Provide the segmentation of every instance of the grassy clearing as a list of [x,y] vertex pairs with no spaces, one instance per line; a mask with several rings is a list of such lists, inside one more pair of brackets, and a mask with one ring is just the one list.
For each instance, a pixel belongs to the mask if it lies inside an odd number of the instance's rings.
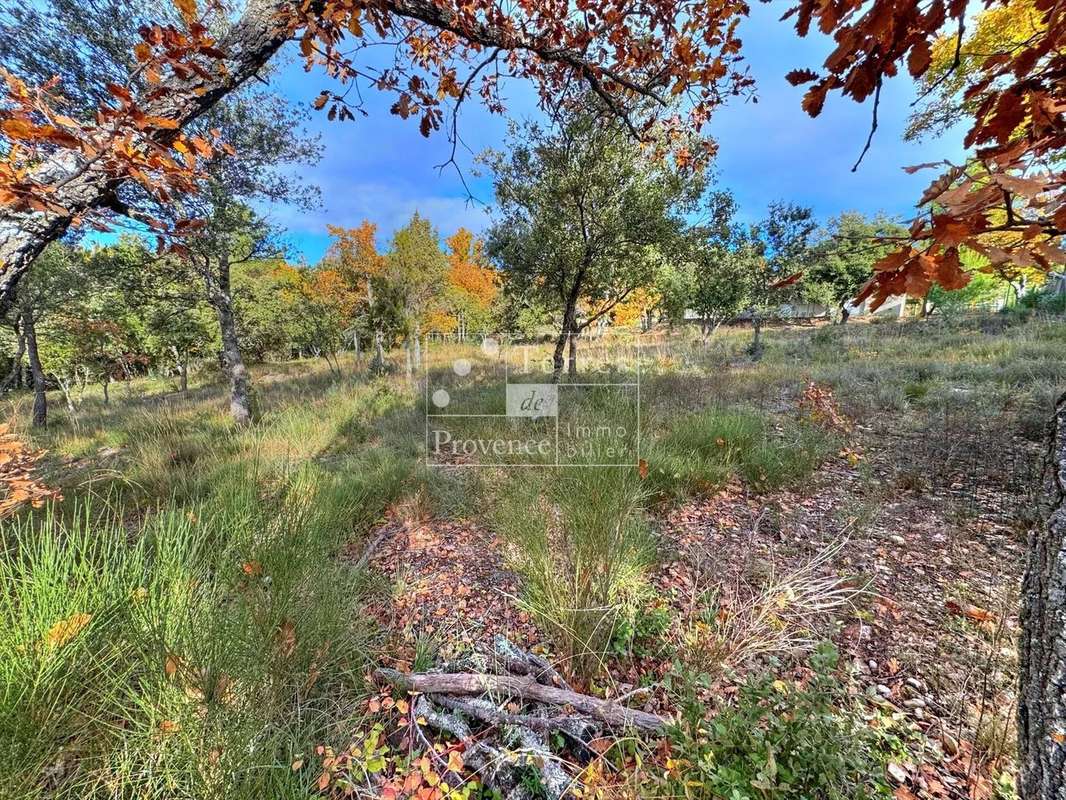
[[[761,644],[774,636],[781,586],[768,581],[749,614],[718,619],[723,587],[711,587],[682,619],[652,596],[648,578],[659,558],[661,508],[739,481],[755,494],[801,486],[847,442],[809,419],[799,402],[808,380],[829,386],[847,414],[893,453],[890,468],[869,464],[868,505],[986,459],[988,448],[1038,440],[1055,389],[1066,383],[1066,325],[1049,318],[965,317],[912,323],[769,330],[765,358],[754,364],[743,354],[749,332],[726,329],[708,343],[688,333],[642,337],[640,441],[617,435],[574,457],[579,462],[633,464],[631,468],[534,468],[450,470],[423,467],[426,396],[400,374],[372,380],[343,358],[340,377],[311,362],[264,365],[254,375],[263,421],[248,431],[233,430],[223,412],[223,391],[205,371],[187,395],[161,395],[165,381],[137,382],[115,389],[111,405],[88,391],[72,414],[57,406],[50,429],[31,438],[52,454],[42,477],[61,486],[67,499],[53,509],[0,523],[0,676],[0,795],[24,797],[307,797],[318,774],[290,767],[320,743],[343,745],[363,721],[366,671],[381,658],[383,635],[364,610],[375,583],[336,558],[343,546],[358,546],[388,506],[402,504],[418,516],[485,523],[505,539],[509,564],[523,580],[521,602],[548,636],[553,658],[574,674],[599,681],[615,656],[631,657],[645,639],[661,657],[665,640],[677,634],[678,700],[710,663],[765,663],[787,646]],[[694,715],[677,774],[641,787],[646,795],[675,790],[691,779],[722,790],[764,781],[781,797],[782,764],[772,768],[740,731],[765,725],[785,742],[807,742],[810,759],[788,767],[813,796],[819,769],[839,788],[890,744],[858,741],[854,749],[836,750],[853,723],[836,689],[780,692],[772,677],[754,678],[744,704],[706,733]],[[474,348],[431,348],[428,375],[450,390],[454,408],[479,413],[503,412],[501,363]],[[564,423],[593,430],[604,419],[632,433],[637,423],[630,397],[620,390],[573,388]],[[622,383],[633,373],[620,366],[636,337],[620,337],[584,346],[583,375]],[[497,418],[470,428],[483,436],[554,434],[546,422]],[[512,351],[509,370],[533,364],[526,380],[536,382],[545,347]],[[1012,491],[1026,482],[1022,461],[1008,471],[1003,457],[993,478]],[[807,727],[797,715],[831,707],[834,715]],[[473,380],[463,382],[451,366],[458,357],[471,360]],[[10,416],[24,426],[28,402],[14,400]],[[724,760],[709,768],[703,758],[708,746]],[[420,667],[431,665],[432,647],[416,655]],[[647,459],[647,478],[640,480],[636,456]],[[803,650],[815,642],[803,618]]]
[[0,651],[6,689],[1,714],[8,785],[56,796],[84,797],[116,790],[142,797],[299,794],[302,781],[287,768],[295,752],[328,735],[338,719],[352,716],[360,691],[372,632],[357,612],[364,581],[331,558],[343,531],[373,489],[337,480],[327,481],[301,470],[274,488],[274,498],[258,497],[255,483],[237,472],[219,486],[215,498],[193,506],[173,506],[147,516],[134,539],[115,511],[98,512],[89,504],[62,518],[27,519],[4,530],[1,581],[13,589],[3,597]]
[[340,547],[362,536],[413,478],[411,449],[398,446],[388,420],[373,433],[379,444],[351,434],[367,421],[411,413],[411,400],[380,384],[319,387],[267,389],[267,413],[260,427],[235,433],[207,398],[150,411],[132,399],[124,417],[111,407],[54,425],[39,441],[62,455],[80,458],[92,447],[110,447],[102,461],[72,472],[56,465],[68,500],[48,514],[28,516],[3,525],[0,581],[10,589],[0,599],[0,660],[4,689],[0,719],[3,796],[305,797],[316,777],[291,770],[290,764],[317,744],[345,738],[362,717],[363,677],[376,656],[378,632],[361,608],[369,590],[366,577],[336,559]]

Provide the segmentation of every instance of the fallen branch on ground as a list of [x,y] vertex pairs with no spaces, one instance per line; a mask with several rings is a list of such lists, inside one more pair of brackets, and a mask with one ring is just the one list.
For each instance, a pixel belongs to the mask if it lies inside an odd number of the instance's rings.
[[550,717],[527,714],[512,714],[500,710],[493,704],[487,701],[471,700],[444,695],[438,695],[433,698],[436,703],[453,711],[459,712],[466,716],[494,725],[504,724],[522,726],[540,733],[546,733],[556,731],[564,731],[576,737],[578,730],[590,724],[590,720],[584,717],[563,715]]
[[471,695],[492,694],[516,697],[563,707],[570,706],[583,714],[590,716],[611,727],[618,728],[631,727],[647,731],[661,731],[671,721],[657,715],[628,708],[617,703],[568,690],[541,684],[529,676],[496,675],[483,673],[402,673],[392,669],[380,668],[375,673],[378,678],[398,688],[411,692],[439,695]]

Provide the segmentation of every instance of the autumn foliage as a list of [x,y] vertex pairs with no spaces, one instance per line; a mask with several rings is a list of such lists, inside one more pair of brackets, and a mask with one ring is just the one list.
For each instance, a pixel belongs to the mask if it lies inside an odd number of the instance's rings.
[[62,497],[58,491],[39,482],[33,475],[43,452],[31,450],[18,436],[11,432],[9,424],[0,424],[0,498],[0,518],[8,516],[24,506],[39,507],[49,500]]
[[[7,87],[7,107],[0,112],[0,128],[11,146],[0,166],[0,205],[16,210],[64,214],[70,210],[57,193],[54,171],[40,169],[40,163],[57,150],[65,154],[61,166],[106,173],[115,183],[130,179],[161,204],[196,190],[202,161],[213,157],[216,145],[231,153],[231,146],[209,140],[180,132],[180,120],[167,113],[168,81],[210,76],[226,70],[222,55],[206,26],[195,18],[195,3],[183,0],[178,3],[189,25],[186,30],[160,25],[143,26],[134,53],[138,66],[126,85],[108,84],[111,101],[99,107],[93,119],[78,121],[65,114],[61,87],[55,79],[40,87],[31,88],[16,76],[0,70]],[[105,228],[98,216],[102,208],[127,210],[113,191],[102,207],[84,210],[74,222],[93,221]],[[163,231],[162,222],[142,216],[141,221]],[[135,96],[135,85],[146,86],[143,96]],[[178,222],[179,230],[192,222]]]
[[[426,4],[400,1],[331,0],[323,4],[293,4],[284,16],[291,31],[300,37],[300,48],[308,66],[323,64],[330,75],[346,83],[363,82],[396,96],[392,113],[417,120],[424,136],[444,124],[446,103],[459,104],[475,92],[490,110],[500,112],[505,106],[498,87],[502,75],[520,75],[533,81],[544,107],[583,101],[588,87],[629,123],[633,133],[641,135],[657,124],[680,136],[686,122],[699,130],[726,94],[742,92],[752,84],[739,59],[740,43],[735,31],[748,6],[739,0],[696,2],[689,0],[650,0],[626,4],[605,0],[582,0],[574,4],[555,4],[523,0],[513,3],[454,0]],[[350,54],[374,42],[400,41],[393,63],[383,70],[373,69]],[[316,108],[328,108],[330,117],[352,118],[352,107],[345,95],[326,90],[315,101]],[[682,95],[690,101],[686,120],[667,111],[669,97]]]
[[[1066,207],[1062,191],[1066,177],[1060,158],[1066,142],[1066,56],[1062,55],[1066,31],[1066,9],[1056,0],[1033,1],[1034,33],[1016,45],[968,55],[976,61],[962,97],[973,116],[964,144],[976,153],[968,164],[933,163],[910,167],[910,171],[939,167],[943,170],[918,201],[921,211],[909,227],[912,241],[878,262],[874,278],[861,292],[860,299],[873,296],[875,306],[895,294],[924,295],[935,282],[947,289],[961,288],[970,279],[961,267],[960,248],[970,248],[988,259],[993,268],[1005,265],[1047,270],[1066,261],[1060,242],[1066,226]],[[944,77],[962,68],[962,48],[971,4],[963,0],[905,1],[801,0],[784,17],[794,17],[797,32],[805,37],[813,25],[836,40],[837,46],[824,63],[822,72],[797,68],[786,77],[795,85],[812,83],[803,100],[803,108],[814,117],[820,114],[829,91],[839,91],[860,103],[873,96],[874,128],[882,82],[904,69],[914,78],[921,78],[931,66],[935,44],[944,26],[953,27],[954,58]],[[1009,3],[984,3],[989,8]]]
[[[425,136],[445,126],[456,144],[459,107],[474,94],[494,113],[505,110],[498,83],[505,74],[531,79],[546,110],[588,103],[589,92],[637,138],[671,151],[680,164],[712,154],[712,142],[693,138],[727,96],[747,93],[752,85],[741,59],[737,26],[749,9],[743,0],[644,0],[630,3],[590,0],[567,4],[400,0],[329,0],[319,3],[250,3],[243,17],[217,42],[208,21],[222,22],[223,10],[212,5],[201,11],[194,0],[174,0],[186,26],[144,25],[135,52],[137,67],[125,85],[110,85],[111,98],[90,119],[76,120],[64,113],[61,89],[52,82],[36,89],[5,73],[9,98],[0,113],[0,128],[9,146],[0,168],[0,222],[18,231],[3,243],[0,290],[6,297],[34,257],[70,226],[89,221],[101,226],[112,212],[131,216],[161,233],[181,233],[196,223],[184,220],[171,227],[123,202],[117,190],[132,182],[160,204],[196,190],[199,166],[226,145],[181,130],[261,68],[289,37],[298,39],[307,67],[320,66],[347,88],[323,91],[312,104],[336,119],[364,113],[361,86],[393,94],[392,113],[416,120]],[[860,294],[879,303],[894,293],[924,294],[935,283],[954,289],[967,283],[959,250],[975,250],[993,265],[1047,270],[1066,261],[1060,242],[1066,221],[1060,154],[1066,141],[1066,56],[1062,56],[1066,13],[1058,0],[1027,0],[1037,18],[1033,35],[1012,46],[966,56],[979,61],[962,93],[972,121],[965,143],[975,154],[967,164],[926,164],[912,169],[943,168],[920,199],[908,242],[878,263],[875,277]],[[838,91],[859,102],[873,99],[872,138],[882,83],[904,70],[918,79],[927,73],[945,30],[955,30],[954,72],[962,67],[962,44],[972,5],[964,0],[798,0],[787,14],[802,37],[814,27],[837,42],[820,71],[799,67],[786,77],[795,84],[811,83],[802,104],[810,115],[819,115],[830,92]],[[370,47],[388,47],[393,57],[375,65],[360,56]]]

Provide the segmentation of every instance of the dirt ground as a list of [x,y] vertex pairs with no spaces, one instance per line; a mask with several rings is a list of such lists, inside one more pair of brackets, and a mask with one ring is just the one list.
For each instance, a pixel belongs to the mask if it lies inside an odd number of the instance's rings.
[[[1017,592],[1024,561],[1024,535],[1011,524],[1019,499],[1000,464],[991,459],[967,478],[949,458],[917,477],[911,460],[900,457],[899,442],[869,430],[852,430],[846,449],[826,462],[798,489],[757,494],[735,481],[714,494],[653,511],[653,523],[659,535],[659,564],[651,576],[658,595],[678,610],[691,602],[709,581],[732,587],[737,598],[755,593],[775,574],[786,573],[818,559],[817,571],[844,579],[859,592],[847,611],[826,622],[821,634],[833,638],[844,654],[854,692],[868,706],[871,723],[889,716],[907,733],[906,754],[888,770],[898,798],[982,798],[996,796],[995,777],[1013,756],[1013,694],[1016,677]],[[486,645],[499,632],[531,650],[551,654],[548,642],[521,606],[519,578],[506,568],[503,543],[486,527],[468,520],[444,520],[394,513],[370,539],[379,539],[368,560],[391,586],[375,610],[392,633],[399,668],[410,668],[428,642],[439,658]],[[608,666],[615,685],[627,688],[667,668],[654,657],[614,659]],[[670,711],[660,692],[647,699],[647,710]]]

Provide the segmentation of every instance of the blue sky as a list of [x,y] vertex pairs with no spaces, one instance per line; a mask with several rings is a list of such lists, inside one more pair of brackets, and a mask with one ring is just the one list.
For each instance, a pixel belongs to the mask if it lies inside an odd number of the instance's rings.
[[[812,120],[800,108],[803,87],[791,87],[782,76],[793,67],[819,67],[833,43],[819,33],[799,40],[789,23],[777,21],[787,4],[754,2],[750,18],[741,27],[745,55],[757,85],[757,101],[736,101],[717,110],[709,131],[719,144],[718,184],[735,192],[743,220],[757,220],[769,202],[779,198],[810,206],[820,219],[848,210],[908,216],[933,173],[905,174],[903,166],[962,155],[961,129],[922,145],[902,142],[902,134],[916,91],[910,79],[901,76],[887,82],[882,92],[879,127],[871,149],[856,173],[850,172],[869,131],[871,107],[831,94],[820,117]],[[327,223],[353,227],[366,218],[378,223],[382,243],[417,210],[432,221],[445,237],[461,225],[480,232],[487,223],[492,195],[489,177],[475,177],[474,155],[487,147],[502,147],[507,119],[489,114],[473,102],[464,104],[459,130],[470,151],[461,151],[458,160],[467,183],[481,203],[472,203],[455,168],[438,169],[451,150],[443,131],[423,139],[414,120],[404,121],[388,113],[389,98],[367,94],[369,116],[346,122],[328,122],[324,113],[310,111],[310,102],[330,82],[320,71],[306,72],[298,59],[289,57],[271,82],[288,97],[309,107],[308,129],[321,135],[325,153],[318,165],[300,170],[302,176],[322,189],[323,207],[308,213],[285,207],[264,208],[271,219],[286,229],[295,255],[315,264],[328,246]],[[509,116],[520,117],[537,114],[532,89],[518,80],[506,86]]]

